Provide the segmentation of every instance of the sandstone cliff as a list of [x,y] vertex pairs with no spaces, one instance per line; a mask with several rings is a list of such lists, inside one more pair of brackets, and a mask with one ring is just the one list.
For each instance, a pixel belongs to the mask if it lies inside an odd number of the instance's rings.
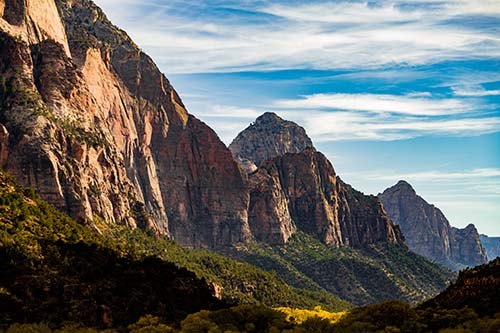
[[304,129],[295,123],[290,121],[284,120],[272,112],[267,112],[256,119],[254,123],[240,133],[232,142],[229,147],[236,161],[238,161],[243,169],[250,173],[256,170],[259,165],[267,159],[282,155],[286,153],[298,153],[309,147],[313,148],[313,143],[306,133]]
[[421,255],[456,270],[467,266],[471,267],[486,263],[486,256],[480,241],[479,235],[474,225],[470,225],[463,229],[459,229],[452,227],[442,212],[436,207],[429,204],[415,192],[411,185],[404,181],[400,181],[394,186],[387,189],[379,196],[389,217],[396,223],[400,225],[408,245],[412,250]]
[[284,244],[296,228],[313,236],[328,245],[357,247],[380,242],[396,244],[404,244],[404,240],[398,227],[394,227],[392,223],[386,215],[378,198],[364,195],[341,181],[337,176],[331,164],[324,155],[310,148],[306,148],[302,153],[289,153],[264,161],[258,171],[248,176],[255,185],[251,193],[249,218],[251,230],[258,239],[271,243]]
[[33,186],[44,198],[76,219],[97,229],[99,220],[150,230],[159,234],[170,234],[182,244],[199,247],[215,247],[251,239],[246,213],[249,199],[244,176],[233,159],[230,152],[211,129],[187,112],[181,100],[165,76],[160,72],[151,59],[138,48],[125,33],[112,25],[98,7],[88,0],[0,0],[0,165],[25,185]]

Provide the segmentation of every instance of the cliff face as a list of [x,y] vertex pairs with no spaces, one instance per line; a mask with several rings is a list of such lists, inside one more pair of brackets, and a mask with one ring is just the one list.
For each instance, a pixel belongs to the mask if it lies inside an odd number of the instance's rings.
[[460,269],[468,266],[473,267],[486,262],[486,256],[482,247],[478,232],[474,226],[470,225],[463,229],[459,229],[452,227],[442,212],[434,206],[427,203],[424,199],[417,195],[414,189],[407,182],[401,181],[393,187],[387,189],[379,196],[389,217],[396,223],[400,225],[409,247],[418,254],[436,261],[452,269]]
[[229,147],[234,157],[239,163],[241,167],[249,173],[255,171],[260,164],[268,159],[288,153],[298,153],[309,147],[313,148],[312,142],[302,127],[293,122],[284,120],[272,112],[267,112],[256,119],[256,121],[238,135],[232,142]]
[[141,51],[124,32],[114,27],[91,1],[33,0],[0,0],[0,165],[24,185],[32,186],[47,200],[79,221],[95,226],[96,219],[147,229],[159,234],[170,234],[182,244],[199,247],[214,247],[251,239],[247,218],[248,196],[245,180],[229,151],[210,128],[188,113],[179,97],[165,76],[161,74],[151,59]]
[[498,257],[500,257],[500,237],[491,237],[484,235],[480,235],[481,242],[483,247],[485,250],[488,260],[493,260]]
[[[342,182],[337,176],[331,164],[323,154],[308,148],[302,152],[294,154],[290,153],[270,159],[264,162],[256,173],[249,175],[250,179],[256,184],[251,192],[250,207],[250,227],[256,231],[266,229],[267,224],[274,225],[273,234],[281,235],[272,239],[259,237],[259,233],[254,232],[257,238],[269,242],[286,241],[296,228],[317,238],[327,245],[340,246],[344,245],[357,247],[378,242],[386,242],[396,244],[404,244],[404,240],[398,228],[394,226],[383,210],[380,202],[376,197],[363,195]],[[262,221],[273,221],[270,223],[262,223]]]

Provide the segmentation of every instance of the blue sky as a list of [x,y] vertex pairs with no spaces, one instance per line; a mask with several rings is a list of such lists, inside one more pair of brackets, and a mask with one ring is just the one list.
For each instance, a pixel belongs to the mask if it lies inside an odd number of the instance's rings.
[[318,149],[327,155],[342,178],[363,192],[377,194],[401,179],[409,181],[421,196],[443,210],[453,226],[461,227],[473,222],[482,233],[500,237],[500,2],[496,0],[342,1],[274,1],[108,0],[96,0],[114,23],[126,30],[140,47],[151,56],[177,89],[190,112],[209,124],[227,144],[262,112],[272,111],[305,127]]

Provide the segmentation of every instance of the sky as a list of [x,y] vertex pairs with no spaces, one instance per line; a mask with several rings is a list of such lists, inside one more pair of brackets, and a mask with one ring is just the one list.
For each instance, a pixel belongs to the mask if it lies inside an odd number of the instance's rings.
[[179,0],[96,0],[114,24],[127,31],[141,49],[150,55],[176,88],[190,112],[211,126],[227,144],[260,114],[271,111],[304,127],[318,149],[327,155],[342,179],[366,194],[378,194],[401,179],[407,180],[424,199],[440,208],[453,226],[462,227],[473,222],[480,232],[493,236],[500,236],[500,0],[343,1]]

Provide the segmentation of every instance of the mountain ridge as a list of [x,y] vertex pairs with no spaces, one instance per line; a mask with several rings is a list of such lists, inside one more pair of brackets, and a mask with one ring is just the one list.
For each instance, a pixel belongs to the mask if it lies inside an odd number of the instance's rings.
[[474,225],[470,224],[465,229],[459,229],[451,226],[441,210],[427,202],[417,194],[413,187],[406,181],[399,182],[378,195],[389,217],[401,227],[410,248],[417,253],[455,270],[479,265],[486,262],[486,256],[482,247],[478,232]]

